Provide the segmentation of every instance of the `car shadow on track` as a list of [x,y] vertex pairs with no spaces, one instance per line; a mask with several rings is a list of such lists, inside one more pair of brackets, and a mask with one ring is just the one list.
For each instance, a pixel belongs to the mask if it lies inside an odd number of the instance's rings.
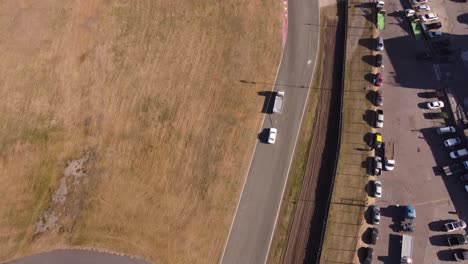
[[276,93],[275,92],[267,91],[261,91],[257,93],[260,96],[265,96],[264,101],[262,109],[262,113],[268,114],[272,114],[273,112],[274,101]]

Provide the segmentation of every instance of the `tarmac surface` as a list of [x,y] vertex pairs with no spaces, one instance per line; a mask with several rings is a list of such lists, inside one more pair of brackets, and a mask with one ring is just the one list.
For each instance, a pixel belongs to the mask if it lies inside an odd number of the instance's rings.
[[[282,59],[273,91],[285,90],[285,102],[283,114],[267,114],[262,127],[251,164],[229,235],[224,253],[221,260],[223,264],[234,263],[265,263],[267,258],[291,162],[315,65],[319,33],[319,10],[318,1],[297,0],[289,2],[288,19],[288,33]],[[277,142],[273,145],[264,143],[270,127],[278,128]],[[268,95],[265,100],[270,100]]]

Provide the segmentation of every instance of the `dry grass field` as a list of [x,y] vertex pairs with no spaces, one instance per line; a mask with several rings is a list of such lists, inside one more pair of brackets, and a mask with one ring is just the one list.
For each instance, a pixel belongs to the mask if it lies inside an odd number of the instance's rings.
[[[0,261],[56,248],[96,248],[138,256],[157,263],[198,263],[217,262],[224,246],[262,118],[261,110],[264,99],[256,92],[271,89],[269,85],[274,79],[281,50],[281,1],[249,0],[222,1],[210,0],[82,0],[5,0],[0,2]],[[257,85],[245,84],[239,80],[257,81]]]

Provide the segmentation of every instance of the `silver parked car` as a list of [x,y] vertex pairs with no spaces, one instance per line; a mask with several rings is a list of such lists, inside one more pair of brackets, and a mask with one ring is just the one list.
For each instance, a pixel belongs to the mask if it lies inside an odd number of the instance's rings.
[[455,159],[466,156],[468,155],[468,151],[465,147],[464,149],[462,149],[450,152],[450,157],[453,159]]
[[451,138],[444,141],[444,144],[446,147],[450,147],[455,146],[461,143],[461,139],[458,137],[454,137],[456,138]]

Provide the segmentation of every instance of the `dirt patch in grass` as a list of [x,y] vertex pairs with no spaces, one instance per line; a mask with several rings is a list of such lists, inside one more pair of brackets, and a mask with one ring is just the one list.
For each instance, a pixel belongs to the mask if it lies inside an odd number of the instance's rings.
[[[262,99],[257,92],[272,88],[260,83],[272,83],[281,51],[281,2],[251,1],[240,0],[225,2],[211,0],[171,1],[150,0],[134,1],[9,0],[0,2],[0,101],[0,194],[0,261],[56,248],[81,247],[105,249],[142,257],[156,263],[205,263],[207,259],[216,261],[221,255],[262,117]],[[71,162],[82,159],[85,155],[89,155],[82,169],[83,177],[67,176],[64,172]],[[37,229],[37,224],[51,219],[46,228]],[[239,80],[258,80],[256,85],[243,83]]]

